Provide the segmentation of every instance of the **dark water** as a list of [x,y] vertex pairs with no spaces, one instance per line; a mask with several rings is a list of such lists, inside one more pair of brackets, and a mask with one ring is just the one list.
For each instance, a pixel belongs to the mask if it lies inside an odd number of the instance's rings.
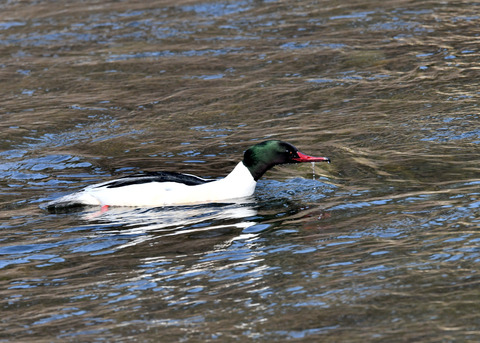
[[[4,1],[0,5],[0,230],[0,341],[5,342],[97,341],[228,342],[232,341],[411,342],[464,342],[480,340],[479,296],[480,292],[480,204],[478,83],[480,4],[467,1],[141,1],[30,1]],[[43,203],[96,182],[141,170],[183,171],[207,177],[222,177],[234,167],[247,147],[263,139],[286,139],[306,153],[331,157],[333,164],[278,166],[259,182],[256,195],[245,203],[145,209],[115,209],[101,214],[94,209],[72,214],[49,214],[42,209]]]

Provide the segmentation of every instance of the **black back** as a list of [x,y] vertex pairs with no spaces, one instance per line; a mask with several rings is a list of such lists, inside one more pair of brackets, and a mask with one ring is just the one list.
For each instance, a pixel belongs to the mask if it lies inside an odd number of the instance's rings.
[[139,173],[123,177],[119,179],[100,185],[99,187],[115,188],[138,184],[141,184],[153,182],[172,182],[181,183],[190,186],[198,185],[213,181],[215,180],[206,180],[193,175],[171,172],[146,172],[144,173]]

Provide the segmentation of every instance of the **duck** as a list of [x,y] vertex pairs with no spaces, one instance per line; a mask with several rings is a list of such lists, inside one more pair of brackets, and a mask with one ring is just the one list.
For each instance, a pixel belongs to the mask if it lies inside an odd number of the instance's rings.
[[291,144],[280,140],[269,140],[253,145],[244,152],[243,158],[226,177],[218,179],[206,179],[194,175],[167,171],[135,173],[131,175],[89,186],[77,192],[63,196],[48,203],[46,208],[50,211],[69,208],[89,206],[99,206],[106,209],[110,206],[135,207],[158,207],[223,202],[233,199],[245,198],[254,194],[257,182],[267,171],[276,165],[309,162],[330,162],[329,157],[315,157],[304,154]]

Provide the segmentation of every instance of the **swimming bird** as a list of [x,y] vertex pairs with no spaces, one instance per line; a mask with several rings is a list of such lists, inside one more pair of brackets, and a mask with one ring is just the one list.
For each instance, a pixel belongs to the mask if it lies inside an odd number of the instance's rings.
[[263,174],[274,166],[280,164],[308,162],[330,162],[330,158],[309,156],[302,153],[295,147],[289,143],[277,140],[270,140],[253,145],[244,152],[243,160],[223,179],[206,179],[188,174],[169,172],[153,172],[139,173],[98,184],[91,185],[78,192],[64,196],[47,204],[48,211],[80,206],[122,206],[153,207],[183,205],[217,202],[251,196],[254,192],[257,182]]

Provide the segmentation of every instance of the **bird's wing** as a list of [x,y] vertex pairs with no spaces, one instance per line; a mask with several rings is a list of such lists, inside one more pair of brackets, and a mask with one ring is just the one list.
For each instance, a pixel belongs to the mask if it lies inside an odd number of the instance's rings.
[[170,172],[147,172],[143,173],[139,173],[127,176],[98,185],[98,187],[114,188],[138,184],[142,184],[146,183],[155,182],[159,183],[166,182],[172,182],[184,184],[190,186],[203,184],[215,180],[209,180],[198,177],[193,175],[180,173]]

